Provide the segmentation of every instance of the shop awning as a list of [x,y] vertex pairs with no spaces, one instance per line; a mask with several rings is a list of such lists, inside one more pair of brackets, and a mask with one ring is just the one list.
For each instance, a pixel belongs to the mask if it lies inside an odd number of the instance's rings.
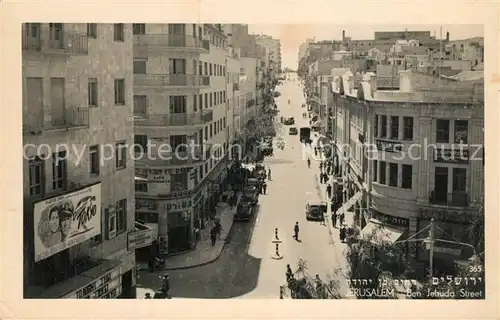
[[362,191],[359,191],[353,195],[349,200],[342,205],[342,207],[337,210],[337,215],[340,215],[341,213],[345,213],[345,211],[349,210],[355,203],[361,199],[363,194]]
[[370,219],[368,224],[362,229],[361,233],[361,237],[365,240],[369,240],[373,244],[377,245],[386,244],[393,244],[402,236],[405,231],[398,229],[394,227],[385,225],[381,222],[375,219]]
[[134,180],[137,181],[144,181],[144,182],[148,180],[145,178],[139,177],[137,176],[136,175]]

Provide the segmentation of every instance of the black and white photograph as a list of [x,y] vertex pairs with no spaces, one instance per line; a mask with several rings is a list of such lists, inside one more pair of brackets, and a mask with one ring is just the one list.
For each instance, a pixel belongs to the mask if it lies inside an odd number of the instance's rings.
[[[390,23],[351,23],[309,19],[308,23],[232,21],[220,24],[203,21],[132,21],[116,15],[107,23],[89,19],[26,19],[17,26],[21,58],[19,82],[22,153],[22,207],[18,212],[22,273],[19,284],[20,300],[57,299],[166,299],[165,303],[238,299],[299,305],[292,300],[341,300],[356,306],[355,300],[468,300],[485,301],[499,295],[486,261],[498,261],[498,254],[486,252],[486,209],[495,198],[487,185],[498,173],[486,173],[492,157],[485,161],[487,92],[493,84],[484,68],[489,41],[484,24],[418,23]],[[19,182],[2,191],[4,197],[19,186]],[[490,235],[498,236],[498,225],[494,226]],[[131,301],[127,307],[146,302]],[[345,308],[338,304],[332,310]]]

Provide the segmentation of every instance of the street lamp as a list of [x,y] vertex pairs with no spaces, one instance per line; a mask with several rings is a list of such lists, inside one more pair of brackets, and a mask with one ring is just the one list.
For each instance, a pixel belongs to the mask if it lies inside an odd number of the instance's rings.
[[[456,244],[471,248],[473,250],[473,254],[469,261],[475,261],[478,259],[479,255],[476,254],[476,250],[474,246],[470,244],[462,242],[457,241],[453,241],[441,239],[435,239],[434,228],[439,228],[434,225],[434,219],[432,218],[429,225],[412,236],[405,240],[398,241],[394,242],[394,245],[403,243],[412,242],[418,242],[422,241],[429,252],[429,273],[430,279],[432,282],[433,274],[433,266],[434,244],[437,242]],[[417,235],[421,233],[428,229],[428,236],[425,238],[416,238]]]

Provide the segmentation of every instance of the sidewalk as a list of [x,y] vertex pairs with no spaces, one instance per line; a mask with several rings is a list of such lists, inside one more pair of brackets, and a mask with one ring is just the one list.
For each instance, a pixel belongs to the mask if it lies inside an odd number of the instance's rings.
[[[213,226],[213,222],[211,221],[207,222],[204,229],[200,231],[200,240],[196,245],[195,249],[166,258],[165,263],[167,266],[160,271],[183,269],[191,268],[208,264],[216,260],[221,254],[233,224],[233,217],[237,206],[231,209],[227,203],[219,202],[216,209],[216,217],[219,218],[223,229],[219,241],[218,239],[213,247],[210,238],[210,231]],[[139,268],[142,270],[148,270],[147,262],[145,263],[138,263]],[[238,203],[241,197],[241,192],[238,195]]]

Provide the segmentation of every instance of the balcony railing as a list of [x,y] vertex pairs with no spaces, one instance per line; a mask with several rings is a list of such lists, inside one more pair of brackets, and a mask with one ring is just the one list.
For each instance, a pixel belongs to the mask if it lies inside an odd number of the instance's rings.
[[155,114],[135,115],[134,122],[136,126],[182,126],[203,125],[209,123],[213,121],[213,110],[205,110],[201,113],[189,113],[167,114]]
[[191,36],[193,35],[175,34],[141,34],[139,35],[134,35],[134,44],[141,46],[157,47],[172,48],[185,48],[200,49],[209,50],[209,45],[208,40],[204,40]]
[[437,205],[442,205],[462,207],[467,207],[469,204],[469,195],[465,192],[441,193],[443,194],[436,193],[435,191],[431,191],[429,198],[429,203]]
[[255,105],[256,103],[255,99],[251,99],[246,102],[246,107],[249,108]]
[[[89,108],[78,107],[73,109],[65,109],[61,111],[57,111],[46,112],[42,111],[34,112],[26,112],[23,116],[23,132],[28,133],[37,134],[42,132],[62,129],[79,128],[89,128]],[[49,107],[46,108],[48,111]]]
[[153,87],[166,87],[170,86],[191,87],[206,87],[210,86],[210,76],[201,76],[185,74],[134,74],[134,86]]
[[88,54],[88,38],[86,34],[76,33],[72,31],[58,30],[47,28],[41,28],[37,34],[27,34],[25,29],[22,36],[22,47],[23,51],[31,52],[50,53],[81,55]]

